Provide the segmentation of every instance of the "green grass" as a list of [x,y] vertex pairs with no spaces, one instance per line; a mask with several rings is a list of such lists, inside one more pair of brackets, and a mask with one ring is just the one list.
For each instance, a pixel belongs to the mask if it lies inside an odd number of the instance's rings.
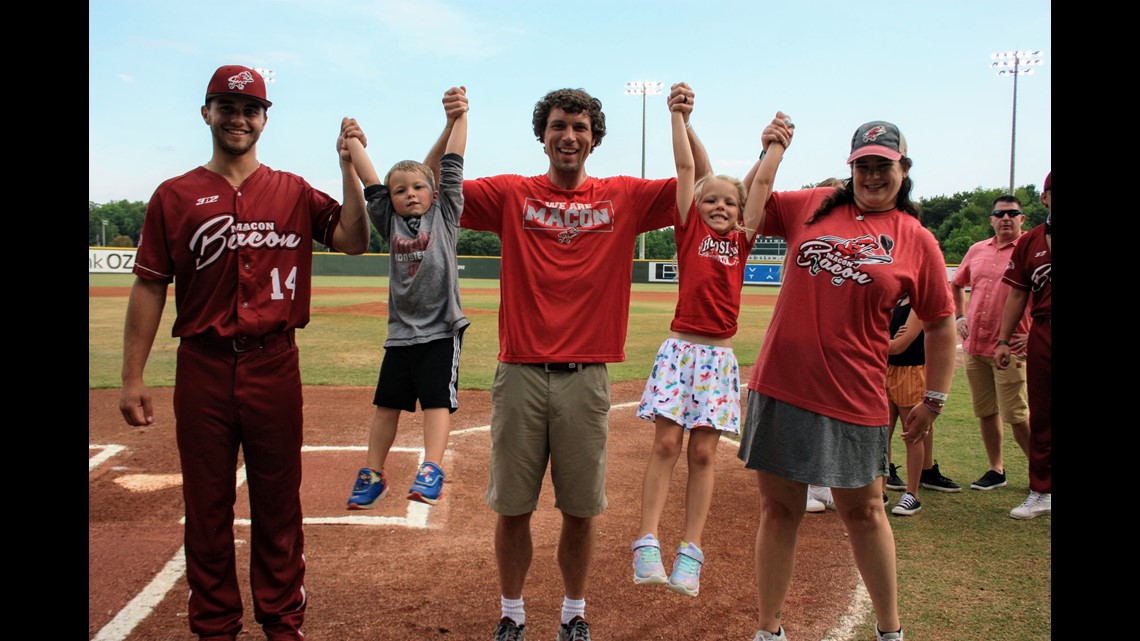
[[[1051,516],[1022,522],[1009,518],[1008,511],[1024,499],[1028,491],[1027,462],[1006,427],[1005,452],[1008,486],[988,492],[971,491],[967,485],[986,470],[986,459],[963,370],[956,370],[949,403],[935,425],[935,456],[942,472],[964,486],[962,492],[949,495],[925,489],[921,494],[923,510],[913,517],[890,517],[897,541],[900,608],[908,639],[935,641],[969,638],[1033,641],[1049,638],[1051,631]],[[384,301],[387,279],[378,277],[315,277],[313,287],[346,289],[313,297],[310,325],[298,333],[303,381],[306,385],[375,385],[386,331],[386,319],[352,308]],[[498,351],[497,323],[498,281],[462,278],[463,302],[472,323],[465,334],[459,381],[463,388],[490,389]],[[118,388],[126,295],[112,297],[89,297],[89,384],[91,388]],[[611,381],[644,380],[672,319],[676,299],[632,302],[626,349],[627,362],[610,365]],[[145,381],[152,386],[172,386],[177,341],[170,336],[175,306],[170,298],[147,368]],[[743,304],[734,348],[741,366],[753,364],[771,316],[771,306]],[[89,286],[129,288],[134,277],[125,275],[89,275]],[[675,284],[637,284],[633,291],[676,293]],[[869,615],[860,628],[858,639],[874,639],[874,617]],[[780,288],[747,286],[744,292],[776,295]],[[904,446],[896,433],[894,461],[902,465]],[[891,491],[892,506],[901,493]],[[751,533],[741,533],[742,541],[751,540]],[[351,288],[372,288],[360,293]]]

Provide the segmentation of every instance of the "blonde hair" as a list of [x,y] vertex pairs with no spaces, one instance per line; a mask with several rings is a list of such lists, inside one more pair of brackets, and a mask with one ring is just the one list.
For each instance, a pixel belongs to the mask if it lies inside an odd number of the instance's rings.
[[743,223],[744,207],[747,195],[746,189],[741,180],[731,176],[723,175],[715,175],[710,173],[699,179],[694,186],[694,202],[699,202],[701,198],[704,187],[710,182],[716,180],[722,181],[730,184],[736,189],[738,200],[738,216],[735,225],[737,229],[745,230]]
[[429,187],[434,193],[435,187],[434,173],[430,167],[423,163],[413,160],[404,160],[398,162],[388,171],[383,180],[383,184],[387,187],[390,186],[389,181],[392,174],[396,171],[406,171],[410,172],[417,171],[421,172],[426,178]]

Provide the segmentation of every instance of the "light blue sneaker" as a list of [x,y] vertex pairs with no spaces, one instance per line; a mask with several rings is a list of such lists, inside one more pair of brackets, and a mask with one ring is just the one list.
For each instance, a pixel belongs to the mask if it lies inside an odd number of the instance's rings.
[[408,500],[421,502],[433,505],[437,504],[440,498],[445,474],[440,467],[430,462],[426,462],[420,467],[407,496]]
[[359,470],[351,495],[347,502],[347,509],[370,509],[377,502],[386,496],[388,487],[382,471],[378,473],[366,467]]
[[661,557],[659,542],[651,533],[632,543],[634,575],[633,579],[635,584],[665,584],[667,580]]
[[686,543],[678,548],[671,575],[668,580],[668,589],[687,596],[697,596],[699,592],[700,569],[704,561],[704,554],[698,547],[691,543]]

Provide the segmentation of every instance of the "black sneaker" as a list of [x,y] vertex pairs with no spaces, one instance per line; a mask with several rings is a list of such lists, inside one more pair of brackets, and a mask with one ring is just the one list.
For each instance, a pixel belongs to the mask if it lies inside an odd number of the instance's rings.
[[917,497],[908,492],[903,494],[900,500],[891,511],[893,514],[906,516],[913,515],[921,509],[921,504]]
[[953,481],[940,473],[938,464],[936,463],[928,470],[923,470],[920,479],[921,487],[943,492],[952,493],[960,492],[961,487]]
[[889,472],[886,483],[886,486],[888,490],[902,491],[906,489],[905,482],[898,476],[896,464],[895,466],[892,462],[889,466]]
[[889,504],[889,498],[887,494],[883,492],[882,497],[884,508],[886,508]]
[[508,617],[503,617],[500,621],[494,633],[493,641],[525,641],[525,625],[518,625],[513,620]]
[[580,616],[575,616],[569,623],[561,625],[557,641],[591,641],[589,627],[586,621]]
[[990,490],[1002,487],[1007,484],[1004,472],[999,473],[993,470],[988,470],[983,476],[971,484],[971,489],[980,490]]

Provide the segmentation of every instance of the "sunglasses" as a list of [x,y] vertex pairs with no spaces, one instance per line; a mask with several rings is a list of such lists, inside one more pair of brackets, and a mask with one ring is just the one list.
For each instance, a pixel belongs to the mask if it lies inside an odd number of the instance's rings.
[[1019,210],[993,210],[990,215],[995,218],[1001,218],[1008,215],[1011,218],[1023,214],[1023,212]]

